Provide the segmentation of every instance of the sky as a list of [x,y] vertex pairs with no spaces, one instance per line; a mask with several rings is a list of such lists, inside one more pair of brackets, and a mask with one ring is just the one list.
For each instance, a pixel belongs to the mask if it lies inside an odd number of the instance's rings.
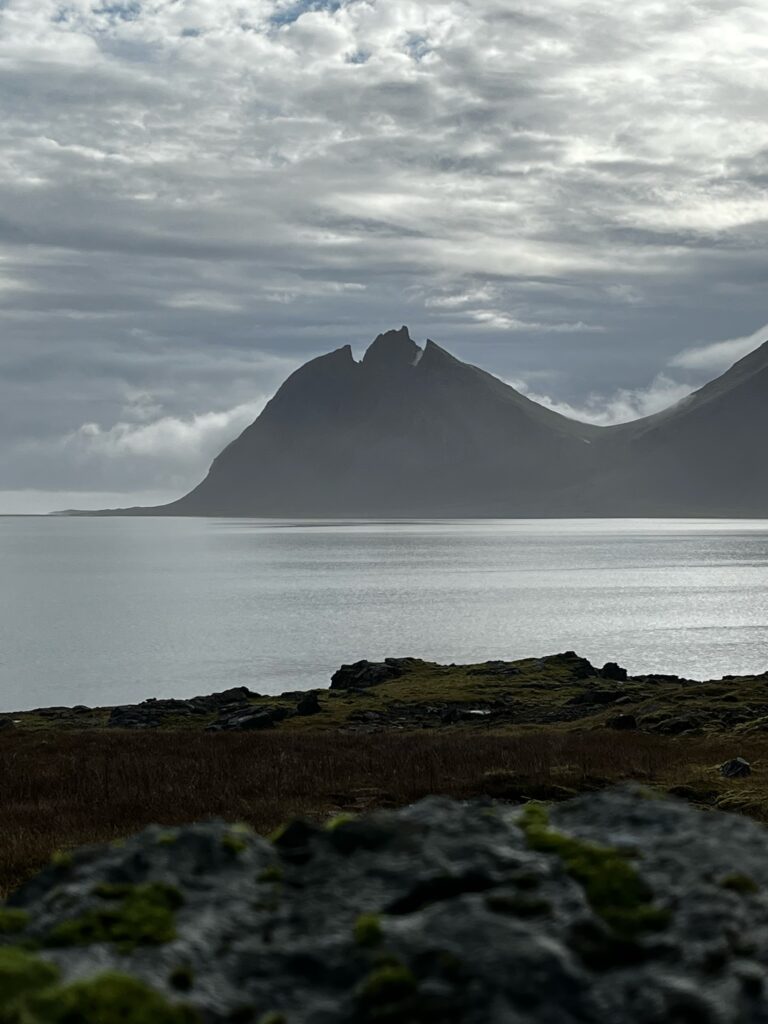
[[449,0],[124,0],[0,0],[0,513],[153,502],[177,497],[202,478],[212,457],[254,418],[283,379],[303,361],[349,342],[358,355],[378,332],[406,323],[419,343],[427,337],[567,414],[606,424],[653,412],[679,399],[768,338],[768,191],[768,8],[763,0],[634,0],[538,0],[534,3]]

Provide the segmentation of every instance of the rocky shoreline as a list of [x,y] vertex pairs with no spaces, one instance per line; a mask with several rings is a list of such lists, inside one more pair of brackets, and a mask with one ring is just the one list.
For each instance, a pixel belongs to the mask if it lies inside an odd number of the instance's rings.
[[744,677],[729,676],[704,682],[663,674],[632,676],[615,661],[598,668],[572,651],[544,658],[512,662],[492,661],[475,665],[441,665],[412,658],[388,658],[381,662],[362,661],[341,667],[331,678],[330,688],[265,695],[243,686],[189,699],[168,698],[106,708],[52,707],[0,716],[0,731],[16,728],[198,729],[213,732],[306,728],[362,732],[434,729],[450,727],[480,728],[583,723],[587,725],[676,736],[711,731],[768,730],[768,673]]

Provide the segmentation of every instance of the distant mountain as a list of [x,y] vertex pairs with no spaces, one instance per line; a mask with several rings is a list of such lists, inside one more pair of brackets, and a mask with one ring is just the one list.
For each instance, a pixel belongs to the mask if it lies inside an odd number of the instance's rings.
[[768,343],[735,366],[727,373],[663,414],[605,429],[568,419],[534,402],[486,372],[458,360],[430,340],[422,350],[404,327],[379,335],[357,363],[349,345],[308,362],[289,377],[256,420],[215,459],[206,478],[185,497],[162,507],[115,510],[110,514],[216,516],[337,517],[378,516],[641,516],[768,515],[768,476],[763,449],[768,433]]
[[768,341],[721,376],[666,411],[644,419],[606,431],[607,448],[613,448],[612,457],[605,458],[601,478],[592,483],[592,494],[611,514],[636,515],[767,517],[768,509]]

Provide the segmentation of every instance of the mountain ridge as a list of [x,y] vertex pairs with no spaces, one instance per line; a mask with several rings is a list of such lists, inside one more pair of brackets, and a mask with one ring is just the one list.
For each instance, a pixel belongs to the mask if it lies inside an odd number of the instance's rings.
[[600,426],[571,419],[536,402],[484,370],[456,358],[429,338],[421,349],[405,326],[378,335],[358,362],[348,344],[307,361],[286,379],[258,417],[215,458],[204,480],[183,497],[164,506],[109,510],[91,514],[294,517],[302,518],[390,516],[461,517],[531,517],[768,514],[768,474],[763,467],[762,437],[768,436],[768,343],[751,353],[721,376],[663,412],[625,424]]

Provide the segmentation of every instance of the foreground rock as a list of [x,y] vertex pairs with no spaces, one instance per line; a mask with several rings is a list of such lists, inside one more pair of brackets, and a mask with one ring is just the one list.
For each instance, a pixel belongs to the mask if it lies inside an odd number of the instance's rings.
[[0,916],[0,1020],[20,1023],[112,1021],[118,1004],[124,1020],[174,1023],[235,1021],[304,1024],[350,1024],[370,1021],[565,1024],[746,1024],[768,1020],[768,831],[751,821],[648,798],[635,790],[620,790],[580,797],[552,808],[457,803],[436,797],[396,812],[339,822],[325,830],[295,822],[270,842],[237,827],[211,823],[177,830],[150,829],[120,845],[81,851],[24,885]]

